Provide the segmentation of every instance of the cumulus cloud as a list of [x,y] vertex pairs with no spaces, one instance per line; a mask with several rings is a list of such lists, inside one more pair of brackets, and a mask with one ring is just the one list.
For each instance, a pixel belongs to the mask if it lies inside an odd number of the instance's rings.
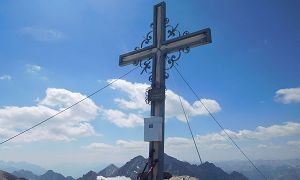
[[[65,89],[48,88],[46,91],[46,97],[37,103],[41,106],[45,106],[53,109],[60,110],[64,109],[64,108],[68,107],[82,99],[86,98],[86,96],[79,93],[72,92]],[[91,99],[88,98],[86,99],[62,114],[67,117],[72,115],[72,119],[75,120],[82,122],[87,121],[89,121],[97,116],[99,108]]]
[[[259,126],[254,130],[245,130],[247,129],[241,130],[236,132],[231,130],[225,130],[229,136],[233,138],[233,139],[240,140],[252,139],[259,140],[267,140],[272,138],[281,137],[291,136],[300,134],[300,123],[294,122],[286,122],[280,125],[272,125],[268,127]],[[227,141],[225,138],[227,137],[225,133],[222,131],[218,133],[213,133],[203,136],[197,136],[197,139],[202,142],[213,141]]]
[[[196,101],[192,104],[191,104],[186,100],[182,97],[181,96],[181,100],[186,112],[189,116],[193,116],[208,115],[207,111],[201,103],[202,102],[209,110],[212,113],[220,112],[221,108],[217,101],[209,99],[201,99],[201,102],[200,101]],[[171,90],[167,90],[166,95],[166,117],[168,118],[175,117],[181,121],[185,121],[185,118],[183,113],[182,110],[179,99],[177,94],[176,94]]]
[[41,71],[42,67],[38,65],[28,64],[26,66],[26,71],[29,73],[36,73]]
[[[273,125],[266,127],[259,126],[254,130],[242,130],[235,132],[231,130],[227,130],[234,139],[237,140],[241,148],[246,148],[248,153],[258,153],[263,157],[277,157],[278,153],[281,154],[283,149],[291,152],[290,155],[294,155],[292,147],[290,146],[299,147],[299,141],[290,141],[287,143],[290,147],[286,149],[286,144],[278,144],[271,141],[266,143],[264,136],[270,139],[283,137],[288,138],[300,134],[299,127],[300,123],[289,122],[279,125]],[[201,135],[196,135],[195,140],[198,146],[201,155],[204,155],[205,159],[212,160],[220,160],[242,158],[244,157],[234,148],[231,142],[224,138],[223,132],[217,132]],[[110,152],[112,156],[121,159],[128,159],[139,154],[147,156],[148,152],[148,143],[143,141],[125,140],[118,140],[113,144],[97,143],[93,143],[83,147],[82,148],[95,152]],[[183,137],[167,137],[165,140],[165,152],[170,155],[183,159],[195,162],[197,155],[195,150],[193,141],[191,138]],[[265,149],[273,149],[272,153],[271,153]],[[247,137],[244,133],[247,132]],[[118,159],[114,160],[118,162]]]
[[[109,83],[115,81],[110,87],[114,90],[118,91],[125,94],[126,98],[114,98],[114,102],[117,104],[120,109],[111,109],[103,107],[102,106],[99,110],[101,118],[109,121],[119,127],[124,128],[131,128],[144,125],[143,114],[150,111],[150,106],[144,102],[145,96],[145,92],[149,85],[141,83],[134,83],[124,80],[120,80],[116,81],[114,80],[108,80]],[[166,117],[170,118],[174,117],[182,121],[186,121],[185,120],[177,94],[170,90],[167,90],[166,95]],[[182,97],[181,97],[183,104],[188,115],[191,116],[207,115],[208,113],[202,105],[200,101],[195,101],[192,105],[186,100]],[[217,101],[209,99],[201,99],[202,103],[213,113],[217,112],[221,110],[221,108]],[[134,111],[135,113],[129,112]]]
[[147,148],[148,143],[143,141],[136,141],[132,140],[128,141],[124,140],[118,140],[116,143],[117,146],[121,148],[126,149],[133,151],[141,151],[145,150],[145,144]]
[[13,78],[9,75],[5,74],[1,76],[0,75],[0,80],[11,80]]
[[98,150],[100,151],[107,150],[119,152],[126,151],[142,151],[147,149],[147,147],[148,143],[143,141],[125,140],[120,140],[122,139],[118,140],[117,140],[114,145],[102,143],[92,143],[86,146],[83,146],[82,148],[94,150]]
[[[0,109],[0,139],[5,139],[14,135],[52,116],[73,103],[86,97],[86,96],[79,93],[75,93],[64,89],[48,88],[46,92],[46,97],[38,102],[36,106],[23,107],[11,106],[7,106]],[[29,142],[43,140],[61,141],[62,140],[67,141],[74,140],[76,137],[81,136],[97,135],[93,127],[90,123],[90,121],[97,117],[98,109],[97,105],[90,99],[86,99],[86,100],[74,107],[55,117],[44,124],[15,139],[15,141],[24,142]]]
[[[214,137],[213,138],[214,134],[208,134],[206,135],[202,135],[204,136],[198,135],[195,139],[196,143],[202,147],[202,149],[226,149],[233,147],[222,137],[222,139],[218,140],[217,141]],[[177,137],[168,137],[166,140],[166,148],[170,151],[177,149],[194,148],[194,144],[192,139],[191,138]]]
[[94,150],[100,150],[110,152],[115,149],[115,146],[109,144],[101,143],[92,143],[88,145],[83,147],[82,148]]
[[[261,141],[273,138],[283,137],[287,137],[300,134],[300,123],[289,122],[279,125],[274,125],[267,127],[258,126],[255,130],[241,130],[237,132],[230,130],[225,130],[233,139],[238,140],[249,140],[253,139]],[[226,149],[232,146],[229,144],[232,143],[227,140],[227,138],[223,131],[215,133],[210,133],[203,135],[197,135],[195,138],[197,144],[205,145],[205,148],[211,149]],[[86,148],[91,149],[102,149],[109,148],[110,150],[115,149],[123,149],[140,151],[143,150],[148,143],[141,141],[132,141],[118,140],[115,145],[110,145],[99,143],[94,143],[87,146]],[[184,149],[185,148],[190,148],[194,146],[193,142],[191,138],[179,137],[168,137],[165,141],[167,149],[171,149],[180,147]],[[299,144],[299,141],[291,141],[287,144]]]
[[[125,154],[130,152],[134,154],[147,154],[149,142],[130,140],[117,140],[114,144],[96,143],[92,143],[86,146],[83,146],[82,148],[95,151],[104,152],[109,152],[117,154],[118,153],[125,153]],[[166,151],[172,151],[178,149],[182,151],[185,149],[193,149],[194,145],[192,139],[188,138],[180,137],[168,137],[165,141],[165,147]],[[202,141],[198,139],[196,139],[197,144],[201,144],[201,148],[205,147],[205,149],[226,149],[231,148],[231,145],[225,142],[207,141],[206,142]]]
[[[145,100],[145,92],[149,85],[144,83],[134,83],[124,80],[119,80],[114,83],[111,86],[112,89],[115,89],[125,93],[128,97],[129,100],[128,100],[121,98],[115,98],[114,100],[121,108],[126,109],[136,110],[149,111],[150,109],[149,105],[146,104],[144,100]],[[111,79],[113,80],[108,80],[108,82],[111,82],[115,80],[116,79]]]
[[[131,128],[143,125],[143,113],[149,111],[149,106],[143,101],[145,89],[149,86],[147,84],[133,83],[121,79],[112,85],[112,88],[124,92],[128,97],[128,99],[115,98],[114,100],[121,109],[128,110],[139,110],[135,113],[127,112],[126,113],[118,109],[111,109],[103,107],[98,107],[91,99],[87,99],[50,121],[60,123],[64,119],[69,120],[61,125],[63,126],[56,126],[53,131],[62,134],[61,136],[51,135],[52,130],[44,130],[41,134],[38,139],[48,137],[49,139],[64,140],[72,140],[69,136],[75,136],[81,134],[95,134],[94,130],[89,121],[99,115],[103,119],[109,121],[119,127],[124,128]],[[76,93],[63,89],[50,88],[46,90],[46,97],[42,99],[37,99],[37,106],[25,107],[10,106],[0,109],[1,114],[0,115],[1,123],[6,125],[6,130],[8,127],[10,131],[2,134],[7,134],[3,137],[8,137],[13,134],[16,134],[20,129],[30,127],[40,121],[49,117],[67,107],[84,98],[85,96],[79,93]],[[184,120],[181,110],[180,103],[176,94],[169,89],[166,93],[166,117],[169,118],[174,117],[180,120]],[[191,104],[181,97],[184,105],[189,116],[205,115],[207,113],[198,100]],[[202,99],[202,101],[212,112],[216,112],[221,109],[218,103],[214,100],[206,99]],[[28,65],[28,72],[37,72],[41,70],[41,67],[37,65]],[[37,139],[29,138],[29,141]]]
[[61,32],[55,29],[50,29],[38,27],[31,26],[29,27],[24,27],[20,29],[20,31],[21,33],[29,36],[33,38],[34,40],[44,42],[53,42],[62,39],[64,36],[65,35]]
[[234,133],[236,137],[241,138],[256,139],[265,140],[270,139],[275,137],[279,137],[290,136],[300,134],[300,123],[294,122],[286,122],[280,125],[273,125],[268,127],[258,126],[254,131],[246,130],[242,130],[237,133]]
[[296,87],[298,88],[294,88],[278,89],[280,90],[276,91],[275,100],[278,102],[285,104],[296,103],[300,103],[300,87]]
[[[100,143],[99,142],[88,144],[90,145],[82,146],[81,148],[86,150],[90,152],[89,153],[93,154],[97,153],[97,156],[102,156],[100,160],[105,159],[112,163],[114,162],[118,163],[122,162],[124,163],[128,161],[128,159],[132,158],[138,155],[141,155],[145,157],[148,153],[148,145],[149,143],[142,141],[129,140],[125,140],[119,139],[114,144]],[[109,153],[109,156],[107,156],[107,153]]]
[[287,144],[290,145],[295,146],[299,148],[300,148],[300,141],[298,140],[299,141],[292,140],[294,141],[288,141]]
[[[150,106],[146,104],[143,100],[145,99],[145,90],[151,85],[140,83],[135,83],[129,82],[125,80],[120,80],[111,85],[112,89],[115,89],[125,93],[128,97],[128,99],[120,98],[115,98],[114,101],[122,108],[128,110],[138,110],[144,112],[150,111]],[[166,90],[166,117],[169,118],[174,117],[178,119],[183,121],[185,120],[182,111],[178,95],[171,90]],[[181,98],[184,106],[188,115],[191,116],[207,115],[208,113],[202,105],[200,101],[196,101],[191,104],[186,100],[182,96]],[[208,99],[200,99],[205,105],[212,113],[218,112],[222,109],[216,100]],[[107,82],[113,81],[112,79]]]
[[119,127],[126,128],[130,128],[143,125],[144,120],[142,119],[144,118],[139,115],[131,113],[127,114],[119,110],[109,109],[102,108],[100,111],[103,118],[111,122]]

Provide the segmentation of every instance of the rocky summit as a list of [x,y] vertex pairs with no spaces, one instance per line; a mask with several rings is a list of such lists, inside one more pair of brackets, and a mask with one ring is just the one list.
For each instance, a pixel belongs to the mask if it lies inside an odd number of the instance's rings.
[[[221,168],[217,167],[212,163],[206,162],[201,165],[193,165],[187,162],[183,162],[165,154],[165,171],[175,176],[186,176],[195,177],[200,179],[211,180],[247,180],[249,179],[242,174],[237,172],[233,172],[229,174],[222,170]],[[138,174],[141,173],[144,167],[147,160],[141,156],[137,156],[131,160],[121,167],[119,168],[113,165],[108,166],[103,170],[99,172],[99,176],[111,177],[122,176],[130,177],[132,179],[136,179]]]

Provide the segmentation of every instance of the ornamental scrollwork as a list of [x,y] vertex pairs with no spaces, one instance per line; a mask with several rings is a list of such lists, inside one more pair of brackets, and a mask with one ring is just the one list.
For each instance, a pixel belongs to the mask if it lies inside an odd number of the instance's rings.
[[[190,49],[189,47],[185,47],[176,52],[172,53],[166,55],[166,66],[165,70],[168,70],[174,67],[174,65],[177,65],[177,61],[181,58],[182,53],[189,53]],[[165,26],[167,34],[167,39],[173,38],[177,38],[189,34],[189,32],[188,31],[184,31],[181,35],[181,33],[178,29],[179,24],[177,23],[175,27],[169,24],[170,21],[167,17],[165,20]],[[164,76],[167,78],[170,76],[166,75]],[[168,74],[167,72],[166,74]]]
[[[165,70],[169,70],[175,66],[182,55],[182,53],[187,53],[191,52],[189,47],[185,47],[175,52],[167,54],[166,53],[165,59],[166,63],[165,64]],[[174,26],[170,24],[170,20],[167,18],[165,18],[164,22],[166,34],[166,38],[167,40],[180,37],[189,34],[189,32],[185,30],[182,34],[178,29],[179,25],[178,23]],[[149,81],[152,82],[152,58],[148,58],[147,60],[142,61],[138,61],[133,64],[136,66],[140,66],[142,69],[141,74],[145,73],[150,75],[149,77]],[[150,31],[144,36],[140,46],[134,48],[136,49],[133,50],[139,50],[153,43],[153,23],[150,24],[151,31]],[[165,76],[166,80],[169,76],[168,72],[165,72],[164,78]]]
[[[139,66],[138,65],[142,68],[142,70],[140,74],[146,73],[148,74],[152,74],[151,68],[152,58],[148,58],[147,60],[143,61],[138,61],[134,63],[135,66]],[[143,48],[151,43],[153,43],[153,23],[150,24],[151,31],[150,31],[143,37],[143,41],[141,43],[139,47],[135,47],[134,50],[138,50]],[[149,79],[149,81],[152,80],[152,76],[150,76]]]

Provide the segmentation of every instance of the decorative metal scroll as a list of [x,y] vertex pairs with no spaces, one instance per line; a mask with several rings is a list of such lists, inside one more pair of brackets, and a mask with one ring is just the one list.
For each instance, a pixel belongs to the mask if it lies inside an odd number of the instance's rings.
[[[148,81],[152,82],[152,69],[151,71],[152,58],[148,58],[147,60],[143,61],[138,61],[133,65],[137,66],[139,65],[142,69],[141,74],[145,73],[150,74]],[[138,50],[143,48],[151,43],[153,43],[153,23],[150,24],[151,31],[148,32],[144,37],[144,38],[139,47],[135,47],[134,50]]]
[[[172,53],[166,55],[165,63],[166,65],[165,70],[167,70],[169,70],[175,66],[173,65],[177,65],[177,61],[181,58],[182,53],[189,53],[190,49],[189,47],[185,47],[185,48],[179,50],[179,51]],[[177,22],[176,26],[173,26],[169,24],[169,19],[165,18],[166,38],[167,40],[183,36],[189,34],[188,30],[183,32],[182,34],[178,29],[179,24]],[[139,66],[143,69],[142,70],[140,74],[146,73],[150,75],[149,77],[149,81],[152,82],[152,58],[148,58],[147,60],[142,61],[138,61],[134,63],[135,66]],[[148,32],[143,38],[144,38],[140,45],[141,46],[135,47],[135,51],[143,48],[153,43],[153,23],[150,24],[151,31]],[[165,71],[165,79],[169,78],[169,74]]]
[[[186,48],[181,49],[178,51],[174,53],[167,54],[166,57],[166,66],[165,70],[169,70],[175,66],[173,65],[178,65],[177,62],[181,57],[182,53],[189,53],[190,49],[189,47],[184,47]],[[169,24],[169,20],[167,17],[165,20],[165,26],[167,34],[167,40],[173,38],[175,38],[183,36],[189,34],[189,32],[188,31],[184,31],[181,35],[181,33],[178,29],[179,24],[177,23],[175,27]],[[165,77],[166,79],[170,76],[169,75],[166,71],[165,73]]]

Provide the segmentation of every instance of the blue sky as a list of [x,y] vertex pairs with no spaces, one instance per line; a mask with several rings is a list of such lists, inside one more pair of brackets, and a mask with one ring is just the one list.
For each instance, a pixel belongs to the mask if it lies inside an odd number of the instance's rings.
[[[194,48],[179,61],[179,69],[219,120],[252,159],[285,159],[298,157],[300,153],[300,79],[299,63],[300,51],[300,42],[299,1],[286,1],[193,1],[167,1],[167,16],[173,25],[179,24],[179,30],[193,32],[210,26],[212,33],[212,44]],[[118,67],[119,55],[133,50],[142,41],[143,37],[149,30],[153,15],[153,5],[161,1],[129,1],[103,0],[73,1],[68,0],[32,1],[0,1],[0,94],[0,141],[45,118],[106,84],[134,67]],[[21,137],[0,147],[0,160],[11,161],[27,161],[70,175],[78,176],[89,168],[99,168],[111,163],[121,164],[138,154],[147,155],[147,144],[143,142],[143,125],[142,118],[149,116],[149,106],[144,104],[144,90],[149,84],[147,75],[139,75],[141,68],[90,99],[86,103]],[[166,146],[166,152],[180,159],[196,162],[197,157],[178,104],[177,94],[183,97],[190,116],[192,128],[197,136],[197,140],[201,155],[205,161],[212,161],[244,158],[228,142],[221,138],[219,128],[201,108],[192,94],[174,71],[178,87],[174,86],[171,79],[167,79],[167,99]],[[282,151],[288,152],[283,156]]]

